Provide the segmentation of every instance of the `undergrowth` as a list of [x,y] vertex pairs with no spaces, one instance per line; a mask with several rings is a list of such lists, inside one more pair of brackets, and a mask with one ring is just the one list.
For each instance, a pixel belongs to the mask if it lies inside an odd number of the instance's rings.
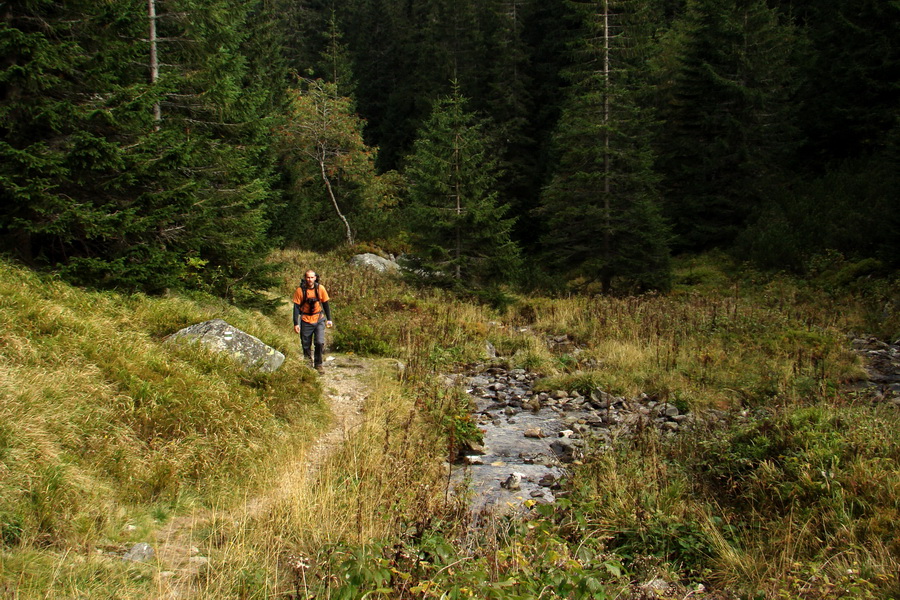
[[[823,268],[810,282],[750,271],[713,255],[680,264],[673,293],[626,298],[519,296],[495,310],[472,298],[408,286],[399,279],[349,267],[349,250],[327,255],[285,251],[271,258],[283,266],[283,284],[272,296],[288,298],[307,267],[317,269],[333,300],[332,350],[385,361],[370,383],[363,424],[315,474],[278,479],[290,462],[303,459],[328,417],[311,373],[300,364],[287,303],[271,316],[238,310],[206,298],[153,298],[84,293],[3,263],[0,303],[3,402],[0,433],[2,544],[1,583],[24,599],[55,590],[58,596],[151,597],[159,582],[150,568],[109,563],[90,550],[139,538],[187,504],[214,506],[217,513],[197,534],[211,569],[193,585],[196,598],[805,598],[899,598],[900,431],[896,407],[859,396],[847,386],[865,377],[861,361],[850,349],[851,335],[897,336],[896,283],[848,278],[854,269],[839,263],[840,279]],[[597,390],[630,397],[643,393],[697,415],[718,415],[673,438],[648,430],[595,450],[569,470],[562,496],[553,506],[537,506],[527,521],[493,517],[475,528],[463,500],[450,495],[448,469],[459,445],[479,440],[464,392],[444,381],[447,374],[488,360],[489,342],[505,366],[529,368],[543,376],[537,389]],[[182,326],[219,316],[286,352],[286,365],[273,376],[252,376],[196,348],[169,347],[162,339]],[[259,493],[258,502],[242,511],[226,498]],[[122,534],[124,523],[141,523],[136,533]]]

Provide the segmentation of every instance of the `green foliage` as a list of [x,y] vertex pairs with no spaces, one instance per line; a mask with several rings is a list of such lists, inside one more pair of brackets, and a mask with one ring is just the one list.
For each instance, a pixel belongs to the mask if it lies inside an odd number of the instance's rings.
[[[265,209],[271,198],[271,158],[266,151],[269,119],[279,88],[260,86],[263,72],[274,74],[275,65],[246,58],[251,48],[257,57],[264,55],[258,39],[251,38],[258,14],[268,14],[260,2],[240,3],[227,0],[182,3],[177,8],[160,6],[158,35],[171,43],[159,43],[162,72],[158,82],[148,83],[147,6],[139,2],[127,0],[117,2],[29,3],[12,8],[3,26],[6,61],[1,74],[8,87],[0,106],[3,131],[0,230],[4,245],[29,262],[54,267],[69,280],[102,287],[152,291],[197,284],[233,300],[252,301],[260,288],[272,284],[271,271],[263,262],[271,246]],[[154,106],[163,106],[164,120],[154,120]],[[199,259],[189,271],[185,260]]]
[[[453,531],[443,524],[427,529],[417,537],[406,538],[392,547],[382,540],[359,547],[331,546],[321,551],[322,560],[304,581],[335,581],[336,585],[306,586],[303,593],[334,598],[357,598],[365,596],[443,598],[482,598],[494,600],[522,600],[550,592],[560,598],[571,597],[604,600],[615,596],[615,589],[623,587],[627,573],[616,558],[597,552],[591,540],[585,540],[576,552],[570,549],[549,520],[538,519],[514,534],[524,536],[528,545],[506,544],[496,545],[497,539],[472,540],[490,544],[485,550],[485,556],[469,557],[462,555],[452,537]],[[501,526],[512,529],[507,523]]]
[[603,65],[622,62],[635,67],[647,53],[640,5],[613,4],[609,31],[605,29],[605,8],[598,4],[580,4],[581,29],[578,41],[574,44],[578,65],[570,74],[572,81],[554,137],[554,146],[558,159],[536,214],[544,224],[540,240],[551,268],[568,280],[582,279],[599,282],[605,294],[614,288],[623,292],[669,289],[670,281],[668,226],[662,220],[649,136],[651,121],[647,111],[640,106],[642,75],[637,69],[604,70]]
[[[805,108],[797,117],[806,139],[801,155],[804,170],[819,173],[832,170],[835,162],[877,155],[897,131],[896,108],[900,92],[896,85],[896,74],[900,68],[900,33],[896,26],[900,13],[897,3],[866,0],[849,0],[836,7],[824,2],[808,1],[789,9],[785,2],[782,9],[804,25],[805,48],[803,66],[806,72],[801,90]],[[870,197],[868,201],[881,202],[879,197]]]
[[818,405],[763,414],[732,424],[725,432],[711,432],[699,439],[687,461],[691,473],[719,502],[730,507],[743,536],[754,536],[751,529],[774,532],[787,514],[805,525],[802,532],[794,532],[797,559],[819,560],[826,546],[850,551],[858,545],[867,545],[870,551],[896,551],[897,539],[883,524],[894,517],[895,507],[881,503],[896,493],[900,475],[891,465],[900,450],[895,433],[897,415],[860,406],[848,406],[837,412],[830,406]]
[[430,117],[421,130],[404,172],[409,184],[407,211],[413,246],[418,259],[418,268],[426,274],[424,278],[462,288],[470,287],[471,282],[483,285],[497,284],[514,278],[520,265],[519,249],[510,237],[514,219],[505,217],[508,207],[499,200],[496,190],[497,167],[490,155],[480,125],[475,122],[474,115],[466,111],[464,100],[456,87],[454,94],[437,102]]
[[876,258],[896,269],[898,250],[895,233],[898,223],[893,198],[898,181],[895,160],[888,156],[879,156],[865,161],[850,161],[834,167],[831,171],[794,192],[774,195],[763,204],[748,228],[738,239],[736,252],[764,268],[783,269],[804,273],[812,269],[817,256],[834,250],[849,257]]
[[704,249],[730,243],[745,225],[754,208],[775,192],[784,180],[784,164],[796,146],[797,129],[793,116],[792,96],[797,87],[795,55],[798,48],[793,28],[763,1],[744,2],[690,1],[677,27],[678,60],[662,114],[666,124],[661,130],[662,164],[667,217],[673,222],[680,249]]
[[377,331],[375,325],[368,323],[357,323],[352,322],[342,322],[341,326],[335,331],[333,342],[334,349],[340,352],[347,352],[359,354],[365,356],[389,356],[394,353],[386,331]]
[[278,228],[287,243],[308,248],[328,248],[336,246],[341,240],[352,246],[357,237],[358,226],[365,224],[368,235],[382,238],[389,237],[389,232],[383,231],[377,236],[378,225],[386,225],[390,219],[385,213],[392,206],[396,183],[395,175],[376,176],[374,165],[376,151],[365,144],[362,136],[363,122],[356,113],[352,98],[338,95],[338,84],[306,79],[298,90],[293,90],[289,117],[279,132],[279,144],[292,178],[292,189],[279,211]]
[[440,430],[447,442],[449,457],[454,461],[460,450],[472,445],[481,444],[483,435],[471,413],[471,400],[461,389],[454,387],[445,389],[432,386],[424,386],[419,392],[422,401],[429,411],[433,420]]

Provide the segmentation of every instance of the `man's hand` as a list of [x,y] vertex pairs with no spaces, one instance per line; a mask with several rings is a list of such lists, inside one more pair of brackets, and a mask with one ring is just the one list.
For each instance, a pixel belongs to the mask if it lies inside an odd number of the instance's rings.
[[298,325],[294,325],[294,329],[295,333],[300,333],[300,326]]
[[326,323],[326,327],[329,328],[333,327],[333,323],[331,320],[327,320]]

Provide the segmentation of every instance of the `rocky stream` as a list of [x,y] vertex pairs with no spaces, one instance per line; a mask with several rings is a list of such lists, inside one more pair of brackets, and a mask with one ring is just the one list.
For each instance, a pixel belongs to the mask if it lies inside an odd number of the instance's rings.
[[[474,516],[522,510],[531,503],[549,503],[555,500],[567,465],[579,461],[587,447],[602,448],[611,444],[619,437],[633,435],[637,430],[652,427],[664,436],[676,436],[701,422],[707,427],[743,415],[714,410],[685,414],[674,405],[643,394],[630,398],[612,395],[598,388],[585,395],[570,390],[534,391],[534,385],[539,376],[523,369],[509,369],[496,362],[475,366],[447,383],[465,386],[474,407],[473,417],[483,433],[483,442],[464,449],[451,471],[451,484],[456,493],[465,495]],[[890,344],[871,338],[853,338],[850,343],[863,360],[867,378],[849,385],[846,390],[860,401],[885,402],[900,408],[900,341]]]

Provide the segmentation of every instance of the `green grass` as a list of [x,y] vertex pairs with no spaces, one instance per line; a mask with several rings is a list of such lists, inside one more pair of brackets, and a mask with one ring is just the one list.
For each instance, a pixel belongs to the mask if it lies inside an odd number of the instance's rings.
[[[328,415],[312,372],[302,366],[287,302],[272,315],[236,309],[212,298],[176,296],[155,298],[80,291],[0,261],[0,588],[13,597],[153,597],[159,590],[153,565],[124,565],[102,551],[147,539],[177,516],[205,509],[197,540],[215,575],[194,583],[197,598],[267,598],[312,595],[321,598],[612,598],[637,593],[631,584],[661,577],[679,585],[671,597],[809,598],[899,598],[900,411],[859,399],[843,385],[862,377],[861,362],[849,349],[850,334],[897,334],[897,282],[854,275],[869,272],[838,263],[809,281],[750,271],[717,255],[679,262],[673,293],[629,298],[519,296],[496,312],[472,299],[421,288],[347,265],[349,250],[325,255],[286,250],[271,258],[283,265],[283,283],[271,296],[288,299],[305,269],[316,268],[334,301],[333,350],[402,363],[400,381],[387,370],[371,379],[363,425],[313,479],[281,479],[327,425]],[[459,504],[445,504],[446,479],[442,465],[461,438],[477,437],[458,391],[444,387],[443,374],[484,360],[488,339],[506,364],[541,372],[540,389],[596,389],[628,396],[646,393],[693,412],[728,410],[732,419],[667,441],[648,432],[588,458],[570,472],[566,498],[525,524],[498,520],[481,530],[470,529]],[[164,337],[185,326],[219,316],[286,353],[285,367],[271,375],[251,375],[200,348],[166,345]],[[577,345],[557,352],[544,340],[564,334]],[[250,512],[240,501],[251,496],[264,503],[262,512]]]
[[[3,543],[3,580],[28,597],[10,570],[32,548],[64,553],[120,538],[124,524],[162,503],[177,508],[188,498],[207,504],[220,503],[250,482],[262,462],[301,427],[314,432],[328,421],[314,377],[293,360],[271,376],[249,375],[234,363],[198,348],[167,344],[163,338],[184,326],[218,316],[290,353],[294,336],[277,331],[268,319],[258,314],[239,311],[217,301],[120,295],[79,290],[0,261],[0,470],[0,531]],[[70,570],[67,559],[54,566],[67,578],[51,581],[65,597],[67,582],[99,568],[96,562]],[[45,557],[24,563],[34,567],[38,580],[49,559]],[[113,571],[109,577],[132,578]],[[79,549],[70,556],[84,557]]]

